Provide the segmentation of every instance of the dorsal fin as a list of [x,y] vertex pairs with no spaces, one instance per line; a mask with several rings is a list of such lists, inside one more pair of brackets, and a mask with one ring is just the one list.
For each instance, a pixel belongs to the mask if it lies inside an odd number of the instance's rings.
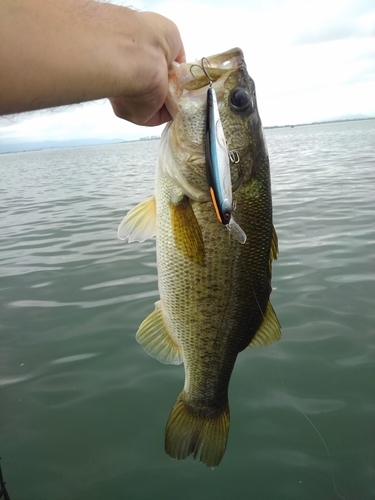
[[278,239],[276,231],[273,225],[272,228],[272,233],[270,250],[269,265],[270,276],[272,276],[272,261],[277,259],[277,256],[279,252],[278,245]]
[[281,326],[274,310],[269,300],[267,306],[263,321],[259,328],[257,332],[249,344],[248,348],[252,347],[256,347],[265,346],[273,342],[278,341],[281,337]]

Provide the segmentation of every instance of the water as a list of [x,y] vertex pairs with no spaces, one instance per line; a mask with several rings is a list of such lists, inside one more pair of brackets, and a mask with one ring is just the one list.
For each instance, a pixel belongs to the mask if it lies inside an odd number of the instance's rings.
[[[183,367],[162,365],[146,354],[134,339],[135,332],[158,298],[154,240],[128,245],[116,239],[116,228],[127,210],[152,192],[158,141],[0,155],[0,457],[11,500],[175,499],[220,500],[231,498],[333,500],[340,497],[334,491],[331,467],[338,491],[347,500],[368,500],[375,496],[375,366],[374,337],[375,313],[375,120],[269,130],[265,131],[271,159],[275,224],[279,237],[280,255],[274,266],[272,302],[283,327],[282,341],[266,348],[247,350],[239,356],[230,386],[231,426],[227,450],[221,465],[213,471],[190,459],[177,463],[164,454],[164,429],[168,414],[183,384]],[[331,463],[318,435],[300,410],[315,424],[329,448]]]

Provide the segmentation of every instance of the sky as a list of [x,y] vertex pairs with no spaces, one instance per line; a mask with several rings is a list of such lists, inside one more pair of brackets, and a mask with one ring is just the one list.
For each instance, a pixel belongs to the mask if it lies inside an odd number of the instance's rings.
[[[375,0],[230,0],[174,0],[168,1],[146,0],[134,0],[131,4],[116,0],[111,2],[131,6],[138,9],[157,12],[172,19],[179,28],[184,44],[188,62],[239,46],[243,50],[249,73],[256,85],[259,112],[264,126],[294,124],[328,120],[348,116],[375,116]],[[160,134],[163,127],[150,128],[137,126],[115,117],[107,100],[94,102],[0,118],[0,143],[81,140],[135,140],[145,136]]]

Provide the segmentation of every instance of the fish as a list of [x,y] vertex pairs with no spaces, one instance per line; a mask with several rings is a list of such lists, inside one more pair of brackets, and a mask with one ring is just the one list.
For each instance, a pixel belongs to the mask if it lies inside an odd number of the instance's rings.
[[[248,348],[267,345],[281,339],[280,323],[270,302],[272,265],[278,254],[278,240],[273,224],[269,158],[257,105],[254,80],[249,76],[242,50],[235,48],[226,52],[207,57],[205,71],[191,70],[196,63],[173,63],[169,70],[169,87],[166,105],[172,117],[162,133],[158,153],[154,194],[131,210],[118,228],[118,237],[129,242],[140,241],[156,236],[156,252],[160,300],[155,303],[155,308],[141,324],[135,338],[149,354],[163,363],[184,364],[185,378],[184,386],[171,411],[165,428],[165,451],[172,458],[182,460],[191,455],[210,468],[218,467],[226,450],[230,421],[228,392],[230,379],[238,354]],[[205,149],[207,117],[207,92],[209,85],[206,72],[215,91],[220,120],[230,154],[230,172],[235,218],[246,235],[246,242],[242,243],[217,219],[207,179]]]

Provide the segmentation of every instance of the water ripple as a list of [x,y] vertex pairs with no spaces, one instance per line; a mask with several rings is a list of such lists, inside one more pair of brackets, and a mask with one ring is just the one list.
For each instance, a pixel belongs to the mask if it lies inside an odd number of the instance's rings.
[[144,298],[155,297],[159,296],[158,290],[151,290],[146,292],[122,296],[118,296],[109,299],[98,301],[76,302],[64,302],[49,301],[27,300],[10,302],[7,306],[18,308],[48,308],[69,307],[92,308],[102,307],[110,305],[126,303],[127,302],[137,301]]
[[323,499],[335,497],[324,448],[315,432],[293,403],[310,416],[329,445],[336,482],[346,486],[343,497],[368,499],[375,480],[368,464],[373,464],[375,347],[374,338],[375,256],[375,120],[370,121],[266,130],[271,166],[275,226],[279,237],[280,255],[273,267],[272,303],[282,325],[282,341],[266,348],[247,350],[238,357],[231,384],[231,430],[226,454],[220,468],[223,474],[209,473],[192,460],[177,464],[164,455],[162,440],[167,415],[183,384],[183,368],[161,365],[145,353],[134,337],[141,321],[151,312],[158,297],[154,240],[129,245],[117,240],[116,231],[126,212],[153,192],[158,141],[1,155],[0,254],[0,321],[1,451],[7,479],[19,498],[61,498],[93,498],[102,490],[108,498],[170,498],[173,490],[182,498],[225,498],[237,491],[256,498]]
[[55,364],[70,363],[84,360],[89,359],[95,357],[99,355],[98,353],[88,353],[84,354],[74,355],[58,359],[51,361],[51,364]]

